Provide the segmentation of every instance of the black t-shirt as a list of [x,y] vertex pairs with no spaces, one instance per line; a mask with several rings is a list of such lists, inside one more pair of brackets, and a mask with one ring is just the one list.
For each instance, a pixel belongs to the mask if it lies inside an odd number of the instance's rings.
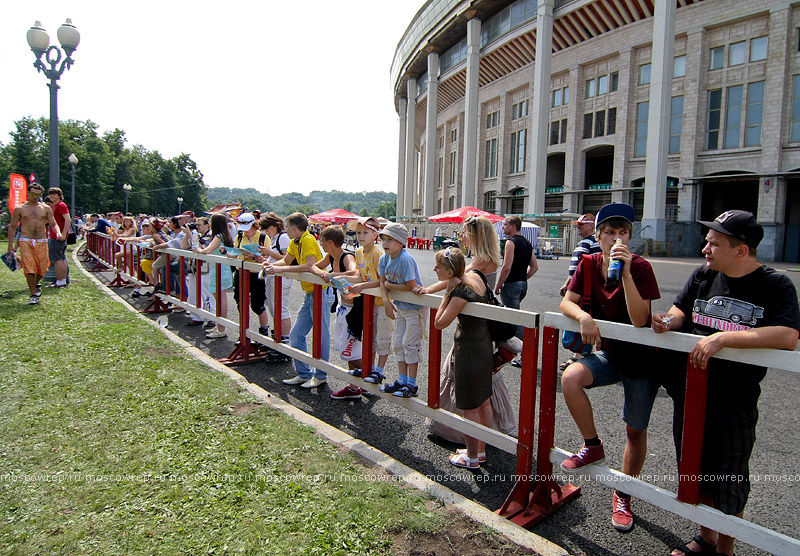
[[[783,326],[800,330],[800,312],[796,290],[790,279],[763,264],[750,274],[736,278],[730,277],[702,266],[695,270],[674,303],[687,317],[680,331],[706,336],[722,331],[732,331],[771,326]],[[760,395],[760,383],[768,370],[764,367],[712,358],[709,364],[709,401],[737,405],[742,409],[755,409]]]
[[523,235],[517,234],[510,238],[514,245],[514,257],[511,268],[505,282],[509,283],[526,281],[528,268],[533,252],[533,248],[530,242]]

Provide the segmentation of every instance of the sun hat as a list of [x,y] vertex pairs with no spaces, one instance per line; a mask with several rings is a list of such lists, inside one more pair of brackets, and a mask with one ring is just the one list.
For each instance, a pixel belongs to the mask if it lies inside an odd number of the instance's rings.
[[236,218],[237,226],[237,231],[248,231],[252,226],[255,222],[255,218],[252,213],[243,213],[238,217]]
[[408,238],[408,231],[406,227],[399,223],[389,223],[379,232],[379,236],[387,236],[399,242],[404,246],[407,246]]
[[697,221],[698,223],[718,232],[727,235],[738,238],[750,247],[757,248],[764,236],[764,232],[763,228],[757,221],[753,213],[741,210],[730,210],[721,214],[713,221]]
[[356,231],[359,224],[363,225],[369,229],[378,233],[380,233],[380,224],[376,218],[367,216],[368,217],[360,217],[356,219],[349,220],[347,223],[347,229],[352,231]]

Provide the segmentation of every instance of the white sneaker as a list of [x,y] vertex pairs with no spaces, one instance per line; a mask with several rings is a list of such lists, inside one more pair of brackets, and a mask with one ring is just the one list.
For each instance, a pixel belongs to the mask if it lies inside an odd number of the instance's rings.
[[223,338],[227,336],[225,332],[216,330],[213,330],[205,335],[206,338],[210,339],[214,339]]
[[325,379],[320,379],[315,376],[310,379],[302,384],[301,383],[301,387],[307,389],[316,388],[326,383],[328,381]]
[[305,383],[309,381],[311,379],[302,378],[299,375],[289,379],[285,379],[282,381],[284,384],[291,385],[300,385]]
[[40,297],[36,295],[32,295],[29,299],[29,304],[32,305],[38,304],[40,300]]

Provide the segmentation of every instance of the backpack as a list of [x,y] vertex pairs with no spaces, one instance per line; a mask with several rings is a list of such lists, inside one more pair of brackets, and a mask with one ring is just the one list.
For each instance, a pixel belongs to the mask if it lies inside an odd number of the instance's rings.
[[[258,242],[259,246],[264,246],[267,236],[266,232],[260,232],[259,235]],[[245,233],[241,231],[237,231],[237,238],[235,243],[235,247],[239,248],[241,246],[241,242],[244,234]]]

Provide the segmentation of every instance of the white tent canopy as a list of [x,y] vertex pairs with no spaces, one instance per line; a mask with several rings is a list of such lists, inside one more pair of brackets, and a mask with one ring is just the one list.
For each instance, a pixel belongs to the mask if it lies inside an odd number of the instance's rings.
[[[538,225],[528,222],[523,221],[520,232],[533,246],[536,250],[540,227]],[[499,238],[503,238],[505,237],[502,230],[503,222],[496,222],[494,226]]]

